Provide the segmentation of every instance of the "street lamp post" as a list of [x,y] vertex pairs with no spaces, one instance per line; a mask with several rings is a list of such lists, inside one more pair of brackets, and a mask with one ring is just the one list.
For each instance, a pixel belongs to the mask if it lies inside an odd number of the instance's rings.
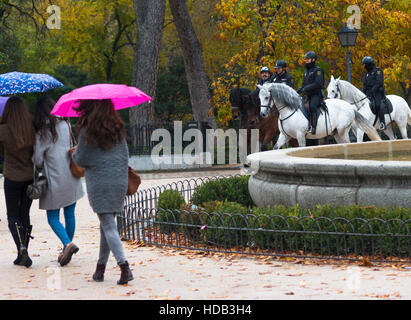
[[354,46],[355,46],[356,40],[358,35],[358,31],[354,28],[350,28],[347,24],[346,26],[342,27],[337,33],[341,46],[346,48],[347,73],[347,81],[351,83],[351,53],[349,49],[349,47]]

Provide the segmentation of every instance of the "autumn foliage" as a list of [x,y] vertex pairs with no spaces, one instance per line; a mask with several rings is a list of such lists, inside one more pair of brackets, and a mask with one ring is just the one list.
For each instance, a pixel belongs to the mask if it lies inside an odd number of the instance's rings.
[[346,58],[345,49],[341,47],[336,33],[355,12],[347,12],[348,6],[356,4],[360,8],[359,34],[355,48],[351,48],[352,56],[352,76],[354,85],[361,88],[361,77],[363,70],[361,63],[362,58],[367,55],[372,56],[384,71],[387,94],[399,94],[410,101],[411,61],[409,55],[411,48],[411,13],[409,1],[386,1],[364,0],[354,2],[350,0],[330,0],[326,1],[306,0],[294,0],[290,1],[276,0],[222,0],[215,6],[219,21],[217,34],[220,42],[239,44],[237,52],[228,58],[223,66],[224,71],[214,79],[212,86],[214,91],[213,103],[218,110],[218,118],[221,123],[226,123],[232,117],[228,97],[231,86],[255,88],[261,66],[266,65],[272,69],[277,59],[285,59],[290,73],[294,76],[296,85],[301,84],[303,69],[303,54],[312,49],[319,57],[318,63],[323,69],[327,79],[330,75],[346,77]]

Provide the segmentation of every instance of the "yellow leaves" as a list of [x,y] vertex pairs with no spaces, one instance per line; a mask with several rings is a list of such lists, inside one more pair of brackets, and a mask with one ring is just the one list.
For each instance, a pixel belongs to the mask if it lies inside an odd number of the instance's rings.
[[227,40],[227,38],[223,32],[219,33],[219,39],[224,42],[228,41]]

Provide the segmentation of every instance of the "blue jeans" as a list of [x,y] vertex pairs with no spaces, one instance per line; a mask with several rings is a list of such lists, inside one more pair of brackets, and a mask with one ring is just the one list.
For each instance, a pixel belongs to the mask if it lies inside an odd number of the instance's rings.
[[76,203],[72,203],[74,204],[64,207],[65,227],[61,224],[60,219],[60,209],[54,210],[47,210],[47,216],[48,222],[52,229],[62,242],[64,246],[63,251],[67,244],[69,244],[73,240],[75,229],[75,213],[74,215]]

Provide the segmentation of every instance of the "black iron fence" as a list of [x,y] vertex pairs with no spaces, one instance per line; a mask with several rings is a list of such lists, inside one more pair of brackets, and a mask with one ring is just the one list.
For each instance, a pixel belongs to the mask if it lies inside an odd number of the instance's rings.
[[389,262],[411,262],[411,220],[402,221],[398,219],[384,220],[378,218],[367,220],[358,218],[354,219],[317,217],[274,216],[246,214],[211,213],[199,210],[162,210],[157,208],[158,196],[165,190],[178,190],[188,203],[197,186],[211,179],[217,179],[221,177],[184,180],[162,186],[140,191],[126,199],[124,209],[118,219],[118,226],[121,236],[126,239],[141,241],[148,244],[207,251],[286,257],[305,258],[340,259],[357,261],[367,256],[370,261]]

